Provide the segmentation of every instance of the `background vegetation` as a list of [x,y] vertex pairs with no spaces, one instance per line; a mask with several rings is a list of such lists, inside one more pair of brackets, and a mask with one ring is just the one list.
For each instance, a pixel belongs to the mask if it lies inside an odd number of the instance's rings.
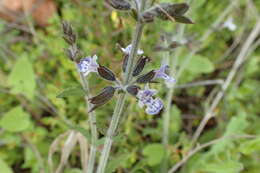
[[[62,40],[61,20],[70,21],[78,35],[78,42],[84,56],[96,54],[100,57],[99,61],[114,71],[119,76],[121,71],[122,55],[115,43],[125,46],[130,43],[135,21],[128,13],[119,13],[108,8],[103,1],[85,0],[56,0],[57,6],[57,12],[49,21],[49,25],[45,27],[34,26],[29,14],[18,25],[13,25],[1,19],[0,28],[1,38],[0,49],[0,173],[29,173],[50,172],[51,164],[55,170],[58,165],[62,154],[65,173],[80,173],[84,167],[81,163],[87,155],[82,155],[82,149],[79,145],[63,150],[66,140],[72,132],[78,134],[78,141],[87,145],[88,141],[78,131],[88,136],[88,125],[84,99],[80,93],[60,98],[56,98],[65,88],[78,86],[78,77],[74,65],[66,57],[63,50],[67,44]],[[196,24],[187,26],[182,39],[188,41],[187,45],[172,51],[170,58],[178,51],[178,63],[176,67],[176,72],[187,57],[194,51],[185,69],[179,78],[172,99],[170,127],[170,139],[167,149],[162,145],[163,113],[155,116],[146,115],[144,111],[138,107],[136,100],[132,98],[128,99],[112,151],[111,157],[108,165],[107,172],[130,172],[134,173],[161,172],[160,164],[165,161],[170,168],[187,156],[191,143],[191,139],[208,108],[214,94],[220,90],[223,82],[229,73],[246,40],[259,19],[260,1],[254,0],[193,0],[188,15]],[[260,173],[260,108],[260,51],[259,47],[260,36],[251,43],[246,59],[238,70],[234,79],[225,93],[220,103],[214,110],[214,117],[209,120],[199,139],[199,143],[210,144],[198,151],[175,172],[184,173]],[[152,60],[147,69],[159,68],[164,54],[153,50],[154,46],[158,44],[162,35],[173,38],[177,38],[177,24],[172,22],[157,21],[146,26],[141,44],[141,47]],[[98,148],[102,149],[102,138],[108,126],[115,105],[116,97],[110,103],[96,110],[97,123],[100,139]],[[106,82],[100,80],[96,75],[92,75],[90,79],[91,92],[96,94],[103,88]],[[160,91],[159,95],[165,102],[168,89],[160,84],[152,84]],[[232,31],[222,26],[228,18],[233,18],[237,29]],[[213,85],[205,85],[195,86],[189,85],[201,81],[212,81],[216,81]],[[163,152],[167,152],[168,160],[164,161]],[[73,124],[82,127],[76,129],[68,124]],[[181,1],[168,0],[168,2],[183,2]],[[207,143],[218,138],[223,139]],[[71,156],[66,160],[66,153]]]

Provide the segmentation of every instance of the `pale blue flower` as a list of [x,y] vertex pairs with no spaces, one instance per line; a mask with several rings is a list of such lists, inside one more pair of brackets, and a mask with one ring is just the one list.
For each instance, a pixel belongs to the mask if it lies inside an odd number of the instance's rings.
[[[129,55],[130,55],[131,50],[132,48],[132,44],[129,45],[125,48],[121,48],[122,52],[124,52],[124,54]],[[144,53],[143,50],[138,49],[137,54],[138,55],[142,55]]]
[[151,103],[153,98],[151,97],[154,96],[157,92],[157,91],[153,89],[147,89],[143,90],[139,90],[137,94],[137,98],[139,99],[138,104],[141,108],[142,107],[147,104]]
[[80,60],[80,61],[77,65],[80,72],[83,73],[84,76],[86,76],[91,72],[97,72],[97,69],[99,66],[97,62],[97,58],[99,58],[95,55],[92,57],[86,57]]
[[224,22],[223,27],[224,28],[226,28],[230,30],[231,31],[235,31],[237,28],[236,24],[234,23],[233,18],[229,17],[231,18],[229,18]]
[[159,113],[163,107],[163,104],[161,100],[157,98],[155,99],[153,99],[151,103],[147,106],[146,111],[147,114],[151,115],[155,115]]
[[156,90],[152,89],[147,89],[143,90],[140,90],[137,94],[137,98],[139,99],[138,104],[141,108],[142,107],[146,106],[146,113],[151,115],[155,115],[159,113],[163,107],[163,104],[161,100],[157,98],[154,99],[153,97],[157,92]]
[[168,67],[169,69],[169,66],[167,65],[163,65],[159,68],[161,69],[155,70],[155,74],[154,79],[159,78],[160,78],[164,79],[167,86],[170,87],[176,82],[176,79],[170,76],[165,72]]

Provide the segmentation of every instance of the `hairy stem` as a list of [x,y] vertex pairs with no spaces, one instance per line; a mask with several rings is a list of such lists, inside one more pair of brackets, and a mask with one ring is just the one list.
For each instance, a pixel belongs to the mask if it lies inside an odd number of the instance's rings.
[[[174,87],[176,86],[172,86],[168,91],[167,94],[167,98],[165,112],[163,115],[163,127],[162,142],[167,152],[167,149],[169,141],[169,129],[171,112],[172,100],[172,96],[174,91]],[[168,61],[169,61],[171,68],[170,75],[173,76],[174,76],[176,66],[179,54],[180,54],[180,49],[176,50],[178,51],[173,55],[172,61],[171,59],[169,59],[170,55],[169,52],[165,55],[169,60],[165,60]],[[167,171],[168,167],[167,162],[168,161],[167,157],[167,153],[166,151],[164,157],[163,162],[161,167],[161,171],[162,173]],[[186,25],[177,25],[179,26],[179,30],[178,32],[177,41],[179,41],[182,37],[184,32],[185,26]],[[174,116],[173,114],[172,116]]]
[[123,108],[125,104],[125,100],[126,94],[124,93],[120,95],[117,102],[112,119],[110,123],[109,129],[108,129],[105,141],[103,150],[102,151],[98,167],[97,172],[100,173],[104,173],[105,171],[105,170],[109,156],[110,151],[112,146],[113,141],[113,137],[117,128]]
[[[109,128],[107,132],[105,141],[103,149],[101,153],[101,155],[97,171],[97,173],[104,173],[105,171],[113,141],[113,136],[114,136],[119,123],[120,118],[123,110],[124,104],[125,106],[126,93],[121,93],[123,94],[120,94],[118,99],[116,105]],[[133,37],[132,42],[132,48],[129,57],[124,78],[124,85],[127,86],[131,80],[132,78],[132,73],[134,66],[134,64],[136,60],[137,52],[143,29],[143,24],[139,18]],[[141,10],[144,6],[145,0],[141,0]]]
[[221,79],[217,79],[213,80],[208,80],[195,82],[179,85],[178,85],[174,88],[187,88],[201,86],[217,85],[221,85],[225,82]]
[[[90,155],[88,160],[86,173],[92,173],[94,169],[95,160],[96,156],[96,153],[97,149],[96,144],[98,137],[96,123],[96,116],[94,112],[90,112],[89,115],[89,121],[91,132],[91,140]],[[83,74],[79,72],[80,77],[82,86],[86,93],[85,98],[86,104],[87,106],[86,111],[89,112],[90,108],[90,104],[88,101],[88,100],[91,96],[89,87],[88,83],[86,79],[83,75]]]
[[130,44],[132,44],[132,48],[130,53],[129,58],[126,69],[124,84],[126,85],[131,81],[132,77],[132,75],[131,75],[133,70],[134,64],[136,60],[136,58],[135,58],[137,54],[138,46],[140,41],[143,28],[143,23],[141,23],[140,20],[137,24],[135,31],[135,33],[133,37],[132,43]]

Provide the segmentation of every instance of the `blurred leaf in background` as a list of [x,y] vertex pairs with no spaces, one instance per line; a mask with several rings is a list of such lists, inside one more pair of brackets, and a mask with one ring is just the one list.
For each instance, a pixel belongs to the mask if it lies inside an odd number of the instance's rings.
[[3,116],[0,120],[0,127],[1,127],[6,130],[10,132],[20,132],[25,130],[29,127],[30,123],[30,119],[29,115],[25,112],[23,111],[22,107],[18,106],[19,107],[16,107],[11,110],[3,115]]
[[36,83],[35,76],[32,64],[31,63],[28,59],[26,55],[27,54],[24,54],[20,56],[18,60],[13,67],[11,72],[8,78],[8,83],[10,87],[11,85],[12,90],[10,91],[14,94],[22,94],[26,96],[30,99],[32,99],[34,96],[35,91],[36,87]]

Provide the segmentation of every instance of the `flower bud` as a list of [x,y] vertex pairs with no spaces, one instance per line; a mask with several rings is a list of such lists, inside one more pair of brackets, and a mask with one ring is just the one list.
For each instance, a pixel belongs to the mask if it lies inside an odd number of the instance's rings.
[[90,103],[94,104],[94,105],[89,112],[91,112],[97,108],[105,104],[106,103],[113,97],[116,90],[114,87],[110,86],[106,87],[102,90],[102,92],[96,96],[89,99]]
[[110,81],[116,81],[116,78],[113,72],[109,69],[103,66],[99,66],[97,70],[98,70],[98,74],[103,78]]
[[149,23],[149,22],[153,22],[156,17],[161,19],[164,20],[168,20],[171,18],[172,18],[177,22],[181,23],[192,24],[193,22],[188,18],[184,16],[183,16],[187,11],[189,8],[188,4],[184,3],[173,4],[171,3],[160,3],[143,12],[142,17],[144,22]]
[[129,56],[127,53],[124,57],[122,67],[123,72],[127,71],[126,70],[127,65],[129,57]]
[[154,78],[156,73],[155,72],[154,70],[151,71],[139,77],[136,81],[138,83],[147,83],[151,82]]
[[138,92],[140,89],[140,87],[136,85],[130,85],[132,86],[128,86],[126,89],[128,93],[134,96],[136,96]]
[[151,59],[148,57],[142,56],[144,57],[142,57],[138,60],[135,68],[132,75],[135,76],[139,75],[143,70],[146,64],[147,61],[148,63]]
[[63,32],[64,34],[63,39],[69,44],[74,44],[76,41],[76,35],[73,31],[72,27],[68,22],[64,21],[62,23]]
[[112,7],[117,10],[130,10],[131,8],[131,4],[126,0],[106,0],[107,4],[108,4]]

